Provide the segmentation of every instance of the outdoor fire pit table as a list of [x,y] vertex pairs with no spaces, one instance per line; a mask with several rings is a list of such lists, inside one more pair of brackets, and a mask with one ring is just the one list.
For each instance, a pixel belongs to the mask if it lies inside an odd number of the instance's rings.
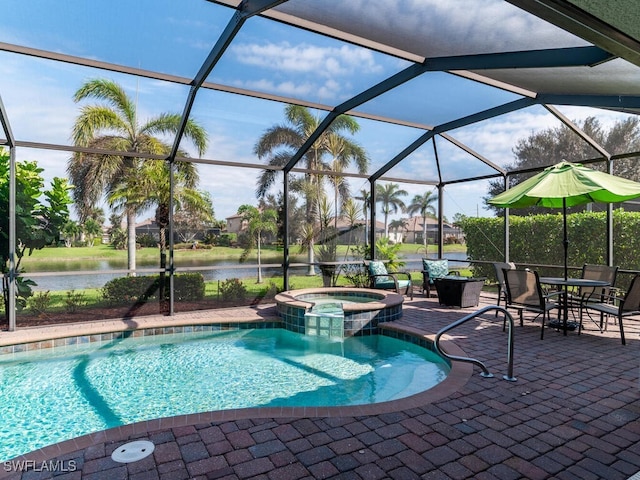
[[463,308],[477,306],[479,302],[480,293],[486,279],[486,277],[472,277],[450,276],[446,276],[434,280],[440,305],[455,306]]

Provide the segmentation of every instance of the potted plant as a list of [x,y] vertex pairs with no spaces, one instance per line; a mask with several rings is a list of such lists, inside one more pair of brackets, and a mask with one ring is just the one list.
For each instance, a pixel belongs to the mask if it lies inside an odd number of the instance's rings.
[[320,243],[317,254],[319,265],[323,280],[323,286],[326,287],[335,286],[337,279],[337,267],[336,263],[337,259],[337,230],[333,227],[325,227],[321,232],[320,239]]

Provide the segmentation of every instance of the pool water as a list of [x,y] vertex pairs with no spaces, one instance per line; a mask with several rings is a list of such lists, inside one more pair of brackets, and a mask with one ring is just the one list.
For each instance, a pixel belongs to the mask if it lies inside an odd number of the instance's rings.
[[201,332],[129,338],[108,342],[69,346],[0,356],[0,462],[53,443],[108,428],[149,419],[207,411],[259,406],[328,406],[366,404],[405,397],[428,389],[446,377],[450,367],[438,356],[419,346],[384,336],[351,337],[339,342],[307,337],[281,329],[258,329],[217,332]]
[[304,297],[304,301],[312,302],[316,305],[320,305],[330,303],[367,303],[380,301],[380,298],[373,298],[370,296],[342,295],[318,295],[317,297],[309,298]]

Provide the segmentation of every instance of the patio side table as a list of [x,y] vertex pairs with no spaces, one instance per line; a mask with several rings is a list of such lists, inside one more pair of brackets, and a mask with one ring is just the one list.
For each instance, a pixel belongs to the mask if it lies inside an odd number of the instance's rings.
[[434,280],[439,301],[441,305],[462,307],[462,308],[478,306],[480,293],[487,277],[470,277],[448,276]]

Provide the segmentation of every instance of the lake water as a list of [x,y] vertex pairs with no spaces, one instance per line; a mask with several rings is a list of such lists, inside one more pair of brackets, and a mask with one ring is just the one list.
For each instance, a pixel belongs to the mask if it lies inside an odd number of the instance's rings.
[[[57,272],[53,275],[39,276],[34,272],[27,272],[26,277],[34,280],[37,284],[33,291],[79,290],[87,288],[101,288],[107,281],[126,275],[120,271],[127,268],[119,262],[102,260],[98,261],[84,261],[54,262],[48,265],[38,265],[39,272]],[[257,264],[240,263],[235,260],[215,260],[181,261],[178,257],[175,261],[177,272],[185,272],[181,268],[188,268],[190,272],[194,269],[215,267],[215,270],[201,271],[206,281],[223,280],[231,278],[249,278],[257,276]],[[421,254],[407,255],[403,258],[406,264],[402,269],[413,270],[422,270]],[[467,267],[466,252],[445,253],[445,258],[456,261],[451,263],[452,267]],[[272,277],[282,277],[283,273],[281,267],[266,267],[262,266],[262,274],[266,281]],[[137,261],[137,268],[157,268],[157,262],[150,262]],[[305,275],[308,267],[296,267],[291,269],[292,275]],[[61,272],[75,272],[69,276]],[[320,272],[316,266],[316,272]]]

